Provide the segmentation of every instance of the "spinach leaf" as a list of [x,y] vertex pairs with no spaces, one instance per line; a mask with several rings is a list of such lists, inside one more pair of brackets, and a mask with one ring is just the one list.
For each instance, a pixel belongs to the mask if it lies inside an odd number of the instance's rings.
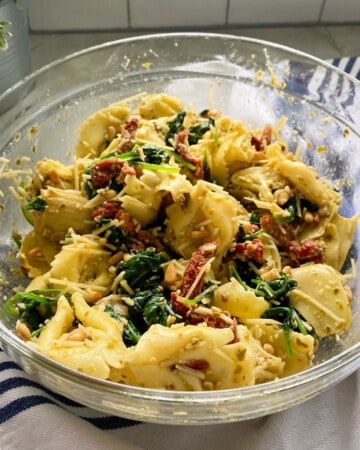
[[[156,290],[153,291],[149,290],[137,293],[132,298],[134,305],[129,308],[129,315],[137,325],[138,324],[139,328],[145,330],[149,328],[153,324],[160,324],[167,327],[169,324],[181,319],[172,309],[170,303],[163,294]],[[169,321],[170,316],[175,319]]]
[[127,347],[133,346],[137,344],[141,336],[140,332],[136,326],[131,320],[127,319],[127,322],[125,326],[124,325],[123,338],[124,342]]
[[45,210],[46,205],[46,201],[42,199],[43,198],[37,196],[37,197],[32,198],[30,202],[25,206],[26,210],[34,210],[39,211],[41,212]]
[[288,356],[292,358],[293,354],[291,344],[290,335],[290,331],[293,330],[297,331],[298,330],[304,335],[308,334],[307,330],[302,320],[292,306],[285,307],[283,306],[277,306],[268,309],[260,316],[263,318],[270,318],[278,321],[282,323],[283,328],[284,332],[285,343]]
[[166,146],[167,145],[172,146],[171,140],[172,141],[176,133],[178,133],[183,125],[184,119],[186,114],[186,110],[180,110],[175,116],[172,120],[167,123],[168,127],[168,131],[165,137]]
[[[105,231],[99,232],[99,237],[105,237],[107,243],[114,246],[118,249],[124,248],[126,251],[131,236],[123,229],[119,226],[114,225],[106,227]],[[100,228],[109,223],[112,219],[107,218],[103,216],[99,221],[95,223],[96,228]]]
[[[148,247],[148,248],[133,255],[129,260],[120,262],[117,267],[117,274],[123,271],[124,275],[123,277],[134,291],[139,288],[145,290],[154,285],[154,283],[159,282],[163,277],[163,272],[161,265],[168,261],[168,258],[165,252],[161,252],[157,253],[154,247]],[[122,291],[121,286],[119,291]]]
[[290,223],[294,221],[296,217],[296,197],[291,197],[282,207],[288,211],[288,215],[284,216],[283,216],[279,214],[273,214],[273,216],[278,222],[285,223]]
[[200,123],[196,125],[189,128],[189,133],[188,140],[190,145],[196,144],[203,136],[206,132],[210,130],[211,126],[215,126],[215,121],[214,119],[210,117],[209,119],[200,121]]
[[17,293],[5,303],[6,308],[9,313],[19,316],[19,319],[26,324],[32,333],[36,333],[43,325],[46,320],[52,317],[55,312],[58,299],[62,292],[60,289],[46,289],[44,290],[35,290],[28,292]]
[[168,152],[164,149],[155,145],[147,144],[146,144],[142,146],[142,150],[145,158],[146,163],[159,165],[162,163],[168,163],[170,159],[170,156]]
[[137,344],[142,334],[131,320],[127,318],[123,318],[118,312],[117,313],[111,305],[107,304],[104,309],[110,316],[116,320],[126,322],[123,329],[123,339],[126,346],[129,347]]
[[252,280],[252,284],[256,286],[256,290],[259,295],[263,297],[267,300],[271,300],[276,299],[276,301],[281,302],[287,301],[287,296],[290,291],[296,288],[298,284],[296,280],[292,279],[284,272],[280,272],[280,278],[275,279],[270,281],[265,281],[260,278],[256,278]]

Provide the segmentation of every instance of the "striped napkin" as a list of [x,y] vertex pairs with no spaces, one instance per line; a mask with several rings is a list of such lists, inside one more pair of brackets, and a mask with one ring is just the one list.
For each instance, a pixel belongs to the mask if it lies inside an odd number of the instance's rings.
[[[193,427],[147,424],[104,414],[78,404],[44,388],[35,382],[0,349],[0,450],[99,449],[103,450],[112,449],[217,449],[284,449],[351,450],[360,449],[360,371],[356,372],[334,388],[303,404],[282,412],[261,418],[233,424]],[[360,58],[350,57],[331,60],[334,65],[360,79]],[[314,90],[327,80],[319,74],[310,81]]]

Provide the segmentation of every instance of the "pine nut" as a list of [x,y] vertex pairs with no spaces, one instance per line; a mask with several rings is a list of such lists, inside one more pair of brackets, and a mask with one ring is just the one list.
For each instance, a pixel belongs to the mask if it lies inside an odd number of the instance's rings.
[[30,340],[31,338],[31,332],[25,323],[22,322],[18,320],[16,324],[16,330],[17,332],[20,336],[22,338],[25,340]]
[[115,137],[116,135],[116,131],[115,127],[111,126],[110,125],[107,129],[107,134],[106,136],[107,140],[111,142]]
[[266,342],[263,346],[264,350],[268,353],[273,355],[274,353],[274,348],[271,344],[267,343]]
[[287,203],[290,198],[290,196],[288,192],[284,190],[279,190],[281,191],[277,191],[276,196],[276,200],[278,204],[279,205],[283,205]]
[[122,251],[120,251],[116,253],[109,258],[108,263],[110,266],[114,266],[115,265],[123,259],[124,252]]
[[34,257],[38,257],[43,255],[42,249],[39,247],[35,247],[31,249],[28,253],[29,256]]
[[306,211],[304,215],[304,221],[308,224],[312,223],[314,221],[314,217],[312,213],[310,211]]
[[191,232],[191,237],[194,239],[204,238],[209,236],[210,234],[208,230],[195,230]]
[[102,298],[102,294],[100,292],[93,290],[89,290],[91,289],[87,290],[85,296],[87,301],[91,303],[95,303],[101,299]]
[[86,334],[83,328],[79,328],[79,327],[70,332],[66,338],[67,341],[71,341],[80,342],[85,340]]
[[164,279],[165,283],[169,285],[173,285],[175,284],[177,279],[176,274],[175,267],[173,263],[168,263],[165,268]]

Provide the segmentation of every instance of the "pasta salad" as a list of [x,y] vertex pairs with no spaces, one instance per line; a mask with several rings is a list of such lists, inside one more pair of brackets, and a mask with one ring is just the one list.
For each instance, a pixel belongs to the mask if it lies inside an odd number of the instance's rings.
[[30,281],[26,288],[16,293],[7,303],[8,312],[17,316],[16,332],[35,349],[60,363],[95,377],[141,387],[176,390],[216,390],[248,386],[288,376],[310,367],[318,344],[322,338],[343,333],[351,326],[351,291],[341,270],[350,248],[359,216],[346,218],[338,214],[342,196],[289,149],[279,136],[278,128],[266,123],[262,129],[254,129],[211,108],[197,113],[174,95],[145,93],[108,106],[88,117],[79,127],[74,159],[71,165],[48,159],[38,160],[29,184],[18,187],[16,194],[32,230],[18,239],[18,258]]

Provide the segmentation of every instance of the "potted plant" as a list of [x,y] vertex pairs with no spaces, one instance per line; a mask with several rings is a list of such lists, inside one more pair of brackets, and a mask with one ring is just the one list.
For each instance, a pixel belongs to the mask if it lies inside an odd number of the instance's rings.
[[30,62],[29,39],[28,23],[27,18],[26,0],[0,0],[0,94],[18,81],[25,77],[30,71],[31,66]]

